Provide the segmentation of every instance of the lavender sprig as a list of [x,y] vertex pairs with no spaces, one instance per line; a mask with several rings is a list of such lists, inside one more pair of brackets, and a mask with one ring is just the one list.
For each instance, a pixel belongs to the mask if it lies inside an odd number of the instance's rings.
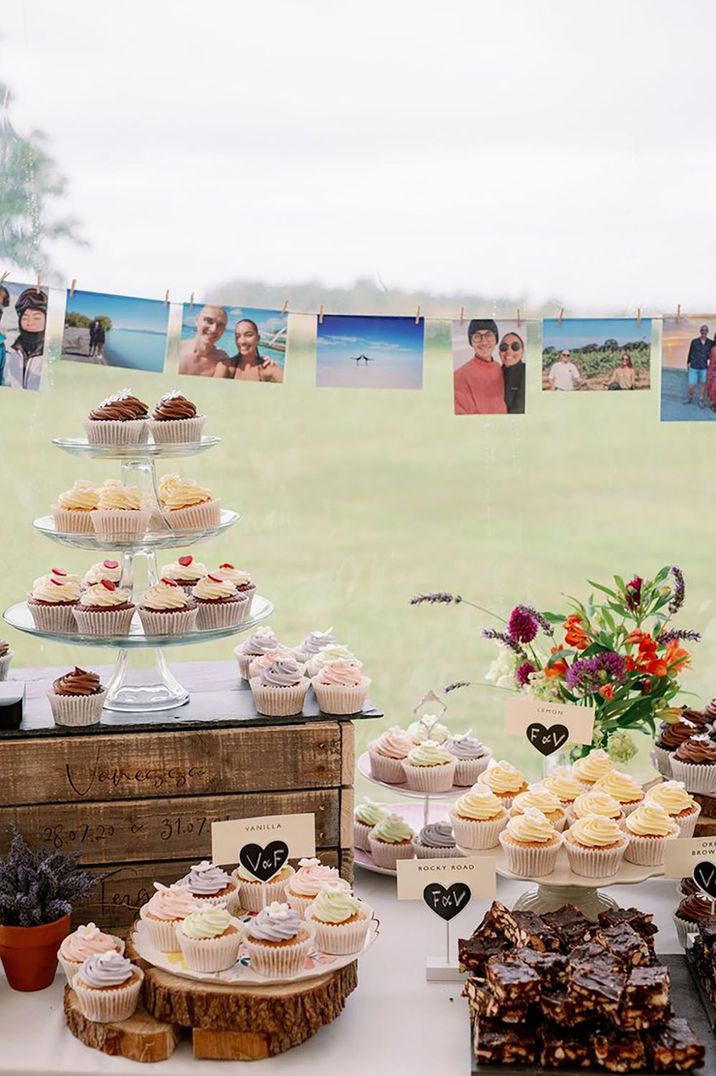
[[445,686],[443,690],[445,694],[471,685],[470,681],[461,680],[453,682]]
[[455,595],[445,592],[435,592],[429,593],[419,594],[410,599],[410,605],[417,605],[425,603],[434,604],[457,604],[461,603],[463,599],[460,595]]
[[533,607],[524,605],[519,607],[535,619],[544,633],[545,634],[550,637],[554,637],[554,626],[546,618],[543,614]]
[[672,616],[680,609],[684,602],[685,596],[685,582],[682,570],[677,566],[672,566],[671,573],[674,578],[674,586],[671,600],[668,605],[668,611]]
[[666,644],[672,641],[684,641],[697,642],[701,641],[701,633],[697,631],[685,629],[672,629],[662,633],[657,637],[657,641],[661,644]]
[[483,628],[481,634],[483,638],[497,641],[502,643],[521,657],[527,657],[526,653],[522,646],[506,632],[502,632],[489,628]]

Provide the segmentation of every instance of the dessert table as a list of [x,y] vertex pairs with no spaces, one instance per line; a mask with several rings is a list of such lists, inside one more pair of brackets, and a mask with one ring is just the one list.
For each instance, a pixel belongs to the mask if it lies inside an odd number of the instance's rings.
[[[316,1076],[359,1076],[367,1072],[432,1076],[434,1072],[469,1075],[471,1065],[467,1011],[458,983],[427,983],[425,977],[426,956],[442,954],[446,926],[420,902],[396,902],[394,879],[360,870],[356,870],[356,892],[372,905],[381,922],[381,936],[359,964],[358,989],[349,997],[344,1013],[305,1044],[275,1058],[253,1063],[260,1076],[311,1072]],[[148,1072],[146,1066],[84,1048],[65,1028],[62,1006],[64,976],[59,972],[52,987],[38,993],[22,994],[13,991],[0,979],[0,1073],[27,1076],[45,1076],[49,1072],[64,1074],[104,1073],[122,1076]],[[656,878],[632,888],[617,887],[610,892],[619,902],[653,912],[659,931],[656,940],[658,952],[680,952],[671,916],[677,901],[675,881]],[[193,1060],[189,1040],[184,1040],[169,1061],[153,1064],[150,1071],[169,1076],[203,1076],[222,1072],[220,1062]],[[478,923],[488,903],[476,902],[450,924],[454,946],[459,935],[467,936]],[[525,884],[498,878],[497,898],[511,906],[525,888]]]

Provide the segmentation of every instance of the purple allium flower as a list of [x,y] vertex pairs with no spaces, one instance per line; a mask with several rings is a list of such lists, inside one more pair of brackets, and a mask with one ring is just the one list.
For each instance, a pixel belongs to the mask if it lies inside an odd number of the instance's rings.
[[607,651],[588,658],[577,659],[568,670],[566,676],[566,686],[573,691],[578,691],[586,694],[595,692],[611,680],[622,682],[627,678],[625,658],[613,651]]
[[500,632],[494,629],[488,628],[483,628],[481,633],[483,638],[500,642],[512,650],[521,657],[526,657],[525,651],[519,643],[506,632]]
[[538,631],[539,625],[537,620],[530,609],[523,605],[519,605],[512,610],[508,624],[508,634],[514,640],[521,643],[528,643],[533,641]]
[[684,602],[685,596],[685,582],[682,570],[677,566],[672,566],[671,573],[674,578],[674,586],[671,600],[668,606],[669,613],[673,615],[680,609]]
[[449,693],[453,691],[470,685],[471,682],[462,680],[464,681],[459,681],[453,682],[444,687],[444,693]]
[[431,593],[419,594],[410,599],[410,605],[418,605],[424,603],[437,604],[459,604],[462,600],[461,595],[455,595],[445,592],[435,592]]
[[657,641],[661,644],[666,644],[672,641],[682,641],[699,642],[702,634],[697,631],[685,629],[673,629],[662,633],[657,637]]
[[515,677],[516,681],[520,686],[524,686],[528,685],[530,675],[538,670],[533,663],[526,661],[521,664],[517,669],[515,673]]
[[532,616],[537,622],[539,626],[546,635],[552,637],[554,634],[554,627],[546,617],[540,612],[534,608],[529,606],[522,606],[521,608]]

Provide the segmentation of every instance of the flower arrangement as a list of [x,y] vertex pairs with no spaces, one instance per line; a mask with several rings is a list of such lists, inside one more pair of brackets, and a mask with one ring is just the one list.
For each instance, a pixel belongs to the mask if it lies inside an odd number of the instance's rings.
[[[595,709],[593,746],[603,747],[618,762],[627,763],[637,750],[631,735],[634,730],[655,736],[657,720],[675,721],[679,711],[670,705],[679,691],[679,677],[690,664],[690,655],[681,643],[700,641],[698,632],[672,628],[671,621],[685,603],[685,581],[680,568],[665,566],[651,580],[636,575],[627,582],[615,575],[612,587],[588,580],[592,592],[585,602],[568,596],[568,613],[541,612],[527,605],[517,605],[506,620],[458,596],[443,592],[417,595],[410,604],[470,604],[505,624],[500,629],[484,628],[481,634],[501,646],[499,656],[486,675],[486,682],[543,700],[589,706]],[[470,685],[471,681],[459,681],[445,687],[446,692]],[[575,756],[589,752],[589,746],[573,748]]]
[[32,927],[54,922],[72,911],[72,905],[91,892],[99,879],[88,871],[78,866],[79,854],[64,855],[42,849],[31,849],[19,833],[15,833],[7,857],[0,862],[0,924],[4,926]]

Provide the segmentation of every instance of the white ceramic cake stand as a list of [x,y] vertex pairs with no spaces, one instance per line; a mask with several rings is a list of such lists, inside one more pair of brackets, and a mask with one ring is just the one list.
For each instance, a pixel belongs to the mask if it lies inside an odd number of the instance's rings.
[[423,826],[427,825],[431,811],[431,805],[438,801],[454,801],[468,789],[462,786],[454,786],[446,792],[428,793],[409,789],[403,784],[393,784],[376,779],[371,773],[369,753],[365,752],[359,756],[356,766],[360,774],[373,784],[386,788],[399,795],[423,801]]

